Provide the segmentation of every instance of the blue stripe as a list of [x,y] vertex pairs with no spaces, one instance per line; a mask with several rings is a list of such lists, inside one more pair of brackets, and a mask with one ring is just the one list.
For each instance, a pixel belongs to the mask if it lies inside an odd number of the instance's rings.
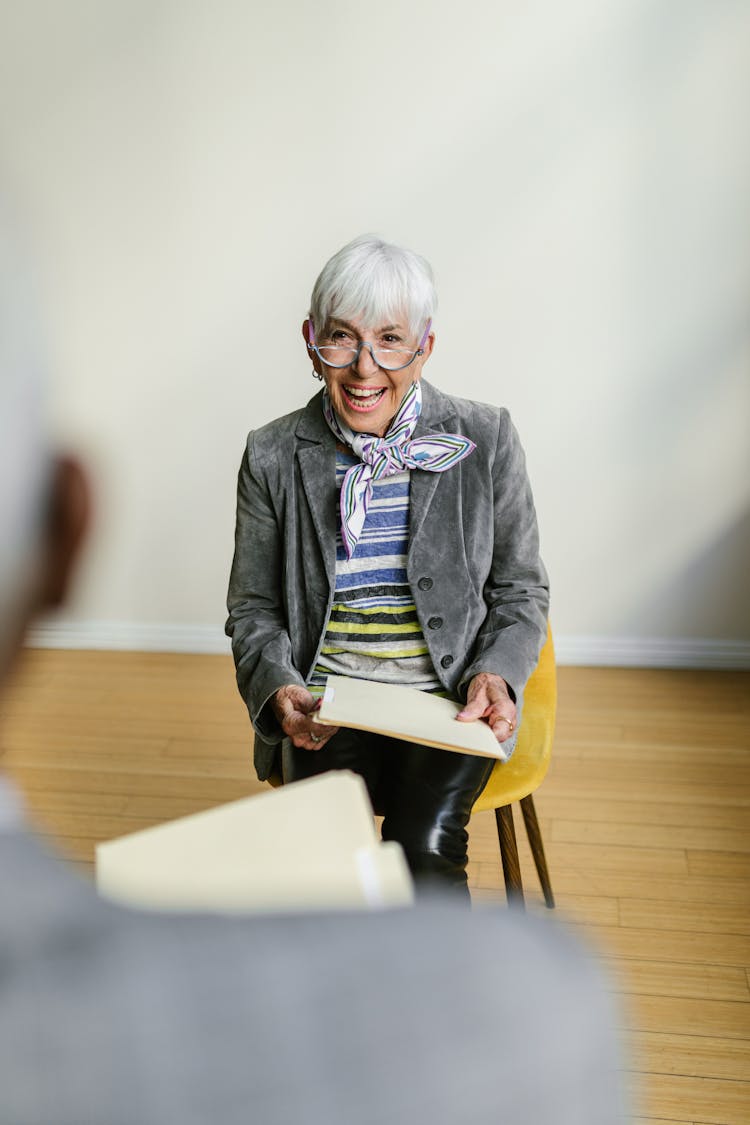
[[387,528],[392,528],[402,531],[408,527],[408,511],[405,507],[401,509],[386,509],[378,511],[368,510],[363,530],[374,528],[380,529]]
[[394,481],[392,477],[388,477],[374,482],[375,495],[385,497],[390,499],[394,497],[403,497],[407,502],[409,494],[409,481]]
[[[405,564],[408,547],[409,499],[409,479],[394,480],[392,476],[372,482],[372,496],[363,528],[352,558],[360,562],[365,559],[372,560],[373,568],[366,572],[366,585],[392,584],[395,576],[401,582],[405,582]],[[336,589],[349,588],[351,579],[343,580],[346,574],[348,561],[341,533],[339,513],[336,546],[337,574]],[[395,575],[393,568],[377,570],[376,559],[389,556],[403,559],[404,567]],[[351,463],[357,464],[357,459],[337,453],[337,480],[340,486],[346,471]],[[347,506],[352,503],[352,497],[349,493],[346,497]],[[354,581],[362,583],[363,575],[359,573]]]
[[361,587],[374,587],[382,584],[395,585],[402,585],[409,590],[406,567],[397,569],[369,569],[354,573],[337,576],[336,589],[349,589]]
[[[384,556],[400,556],[405,555],[404,551],[399,549],[389,540],[385,542],[371,541],[360,541],[352,558],[359,560]],[[346,562],[346,557],[343,545],[337,545],[336,557],[338,562]],[[383,580],[388,581],[388,576],[384,573]],[[405,565],[403,571],[405,574]]]

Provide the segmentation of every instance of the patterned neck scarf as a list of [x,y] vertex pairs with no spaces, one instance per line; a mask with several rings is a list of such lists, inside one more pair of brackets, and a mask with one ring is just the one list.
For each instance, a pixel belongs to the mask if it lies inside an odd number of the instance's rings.
[[420,382],[415,382],[410,385],[388,430],[383,438],[370,434],[352,431],[340,418],[332,407],[327,391],[323,394],[323,410],[327,423],[338,440],[351,447],[362,462],[346,471],[340,494],[341,531],[347,558],[351,558],[361,534],[372,493],[372,481],[407,470],[419,469],[431,472],[444,472],[468,456],[476,447],[471,440],[459,434],[435,433],[416,439],[411,438],[423,406]]

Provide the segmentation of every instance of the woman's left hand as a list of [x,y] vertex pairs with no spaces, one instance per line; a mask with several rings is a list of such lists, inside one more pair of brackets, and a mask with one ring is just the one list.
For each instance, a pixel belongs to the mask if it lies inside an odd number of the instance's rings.
[[489,724],[498,742],[505,742],[515,729],[516,719],[516,707],[510,696],[505,679],[495,674],[483,672],[474,677],[469,684],[466,706],[457,714],[458,721],[472,721],[483,718]]

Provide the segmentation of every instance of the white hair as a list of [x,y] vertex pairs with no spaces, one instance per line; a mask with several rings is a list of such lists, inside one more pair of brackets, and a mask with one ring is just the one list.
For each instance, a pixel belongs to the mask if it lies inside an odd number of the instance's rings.
[[316,333],[321,335],[332,317],[348,320],[361,317],[369,327],[379,325],[405,315],[412,334],[419,339],[436,311],[437,299],[431,267],[426,260],[414,252],[369,234],[355,238],[330,258],[316,280],[311,299],[310,314]]
[[27,260],[21,252],[7,212],[0,198],[0,657],[18,623],[33,577],[33,570],[50,467],[44,406],[42,351]]

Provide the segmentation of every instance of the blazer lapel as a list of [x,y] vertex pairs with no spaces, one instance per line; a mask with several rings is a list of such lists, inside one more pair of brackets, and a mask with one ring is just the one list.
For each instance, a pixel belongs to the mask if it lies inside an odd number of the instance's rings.
[[410,545],[415,541],[420,531],[441,478],[442,474],[421,470],[412,470],[410,482],[410,500],[409,519]]
[[[423,525],[438,487],[441,489],[441,494],[448,492],[456,480],[452,469],[442,474],[421,470],[413,470],[411,474],[410,491],[410,546],[416,539]],[[451,432],[450,426],[446,424],[454,413],[450,404],[438,390],[426,381],[422,379],[423,408],[414,430],[415,438],[438,432]],[[449,480],[454,477],[453,483]]]
[[316,395],[308,404],[300,419],[297,429],[298,444],[296,453],[304,492],[311,515],[331,592],[335,586],[336,538],[336,487],[335,440],[323,416],[320,401],[320,395]]

